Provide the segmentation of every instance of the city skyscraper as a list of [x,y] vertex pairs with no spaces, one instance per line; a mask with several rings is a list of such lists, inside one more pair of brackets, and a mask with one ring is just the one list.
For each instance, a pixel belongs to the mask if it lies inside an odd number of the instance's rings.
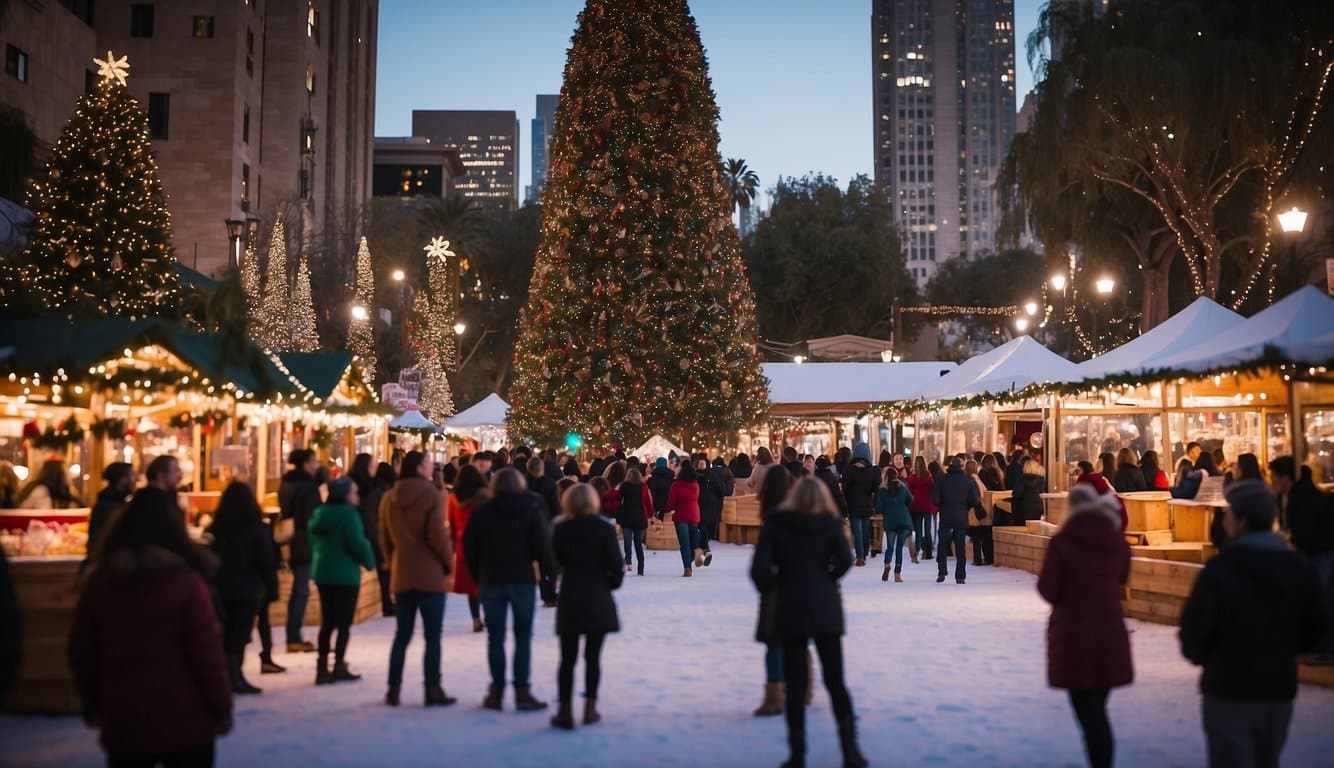
[[456,148],[466,173],[454,181],[454,189],[466,199],[475,200],[483,210],[494,213],[513,210],[518,205],[519,153],[519,124],[515,111],[457,110],[412,110],[412,136],[429,138],[433,145]]
[[532,202],[539,201],[548,174],[549,164],[548,152],[554,132],[555,115],[559,100],[559,95],[539,94],[536,98],[535,116],[531,122],[531,183],[527,191],[526,200]]
[[925,284],[944,260],[960,254],[970,257],[994,250],[998,215],[994,183],[1015,129],[1015,46],[1013,0],[874,0],[872,18],[875,180],[891,196],[910,271],[920,284]]

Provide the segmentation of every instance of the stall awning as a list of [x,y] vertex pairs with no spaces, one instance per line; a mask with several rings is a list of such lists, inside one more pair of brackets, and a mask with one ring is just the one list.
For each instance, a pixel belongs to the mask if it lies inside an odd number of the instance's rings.
[[437,425],[428,419],[418,410],[413,408],[394,418],[389,423],[389,429],[398,431],[417,430],[437,430]]
[[449,428],[503,427],[506,422],[506,415],[510,406],[498,394],[492,393],[481,401],[465,410],[445,420],[442,426]]
[[870,405],[891,403],[909,398],[913,393],[956,368],[953,362],[810,362],[806,363],[763,363],[762,369],[769,382],[769,392],[773,415],[812,415],[855,415]]
[[333,394],[353,363],[354,357],[353,353],[345,351],[328,351],[304,353],[281,353],[278,357],[291,375],[316,396],[322,399],[328,399]]
[[645,459],[654,459],[660,457],[667,457],[673,453],[678,456],[688,456],[687,451],[673,443],[661,434],[656,434],[630,454]]
[[912,398],[926,402],[948,401],[987,395],[1001,395],[1018,391],[1035,384],[1064,381],[1075,375],[1076,365],[1050,351],[1029,336],[1021,336],[1001,346],[961,363],[956,370],[915,392]]
[[1200,297],[1187,307],[1156,327],[1127,343],[1076,366],[1076,375],[1068,382],[1096,381],[1110,377],[1126,375],[1141,375],[1162,367],[1157,361],[1174,357],[1198,348],[1201,343],[1218,335],[1230,333],[1232,328],[1244,322],[1244,318],[1206,297]]
[[1155,367],[1169,372],[1216,373],[1266,362],[1324,366],[1334,360],[1334,300],[1314,286],[1307,285],[1225,332],[1204,337],[1196,346],[1177,355],[1155,360]]

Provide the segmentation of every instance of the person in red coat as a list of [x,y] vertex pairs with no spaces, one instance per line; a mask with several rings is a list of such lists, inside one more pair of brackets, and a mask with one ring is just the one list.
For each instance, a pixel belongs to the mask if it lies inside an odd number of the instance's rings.
[[691,577],[695,551],[699,546],[699,526],[700,520],[699,495],[700,491],[695,468],[688,462],[681,464],[680,472],[670,487],[667,501],[662,512],[673,512],[675,526],[684,567],[683,577]]
[[470,464],[461,467],[452,492],[447,499],[447,515],[454,552],[454,581],[451,589],[453,593],[467,596],[474,633],[485,630],[485,624],[481,617],[477,586],[468,568],[462,547],[462,542],[472,511],[491,497],[487,482],[480,470]]
[[1038,593],[1053,606],[1048,628],[1048,680],[1051,687],[1067,689],[1074,712],[1082,728],[1089,762],[1095,768],[1110,768],[1113,764],[1114,740],[1106,709],[1110,689],[1132,683],[1133,671],[1129,639],[1120,605],[1129,571],[1130,550],[1121,533],[1119,500],[1113,495],[1100,495],[1090,483],[1077,484],[1069,493],[1070,512],[1064,525],[1048,546],[1038,582]]
[[1101,473],[1087,472],[1081,474],[1076,481],[1076,485],[1087,485],[1091,487],[1101,496],[1109,497],[1114,500],[1120,519],[1120,529],[1123,533],[1128,527],[1128,513],[1122,500],[1116,494],[1112,486]]
[[111,764],[213,766],[216,738],[232,728],[231,683],[210,592],[200,572],[211,569],[211,557],[190,541],[179,513],[166,494],[152,488],[141,490],[101,538],[80,592],[68,645],[68,658],[82,702],[85,722],[101,729],[101,742]]
[[914,459],[913,470],[905,480],[913,500],[909,508],[915,541],[910,544],[910,552],[915,563],[920,556],[930,561],[933,557],[933,544],[936,510],[932,503],[934,480],[928,469],[926,459],[919,455]]

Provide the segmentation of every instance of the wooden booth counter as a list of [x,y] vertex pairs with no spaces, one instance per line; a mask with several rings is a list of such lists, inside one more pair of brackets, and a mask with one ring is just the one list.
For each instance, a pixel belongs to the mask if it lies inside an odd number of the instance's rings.
[[1221,501],[1216,502],[1198,501],[1186,499],[1172,499],[1167,502],[1170,515],[1170,527],[1174,541],[1204,543],[1210,543],[1210,529],[1215,516],[1219,514],[1226,503]]
[[759,503],[757,495],[730,496],[724,500],[723,517],[723,526],[718,538],[726,543],[755,545],[758,541],[761,524]]
[[9,564],[21,618],[21,656],[15,684],[6,701],[7,710],[14,713],[59,715],[80,713],[81,709],[72,674],[67,662],[67,644],[74,617],[77,600],[76,581],[83,555],[10,558]]
[[1044,518],[1050,523],[1057,526],[1062,525],[1067,515],[1068,503],[1068,494],[1064,491],[1054,493],[1042,493],[1041,497],[1044,505]]
[[[382,616],[378,577],[375,572],[362,569],[361,573],[362,577],[356,610],[353,620],[354,625]],[[293,582],[291,570],[280,570],[279,575],[279,600],[269,604],[269,616],[276,644],[284,643],[283,628],[286,624],[287,608]],[[320,601],[318,589],[313,581],[310,584],[310,594],[303,620],[303,626],[320,626]],[[258,637],[252,635],[252,642],[258,643]]]

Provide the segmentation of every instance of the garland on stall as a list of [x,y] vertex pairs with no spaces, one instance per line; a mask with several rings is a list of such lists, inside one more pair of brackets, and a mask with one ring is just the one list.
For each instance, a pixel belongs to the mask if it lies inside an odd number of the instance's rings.
[[23,427],[23,436],[33,447],[57,450],[62,450],[71,444],[81,441],[85,431],[73,415],[63,421],[53,426],[48,426],[43,430],[36,421],[26,423]]
[[900,312],[905,313],[924,314],[930,316],[942,317],[972,315],[993,316],[1009,316],[1016,315],[1022,312],[1022,308],[1016,305],[1004,306],[970,306],[948,305],[924,305],[920,306],[906,306],[898,308]]
[[135,432],[130,428],[126,419],[112,418],[105,419],[95,419],[88,429],[97,438],[107,438],[115,440],[122,440]]

